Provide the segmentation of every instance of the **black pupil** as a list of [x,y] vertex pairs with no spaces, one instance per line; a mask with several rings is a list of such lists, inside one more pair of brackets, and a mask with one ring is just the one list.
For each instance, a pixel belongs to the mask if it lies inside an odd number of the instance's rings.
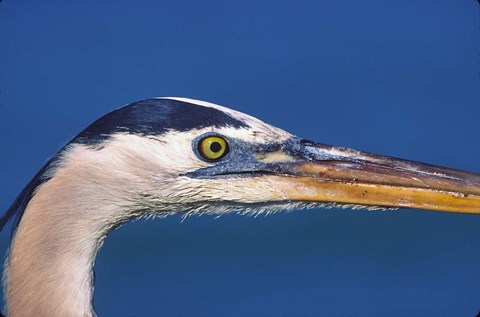
[[211,151],[216,153],[220,151],[221,151],[222,147],[220,143],[218,142],[213,142],[212,144],[211,142],[210,149]]

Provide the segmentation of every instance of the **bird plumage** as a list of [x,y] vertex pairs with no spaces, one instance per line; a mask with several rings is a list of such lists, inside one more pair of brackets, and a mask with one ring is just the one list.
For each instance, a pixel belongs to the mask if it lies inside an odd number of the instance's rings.
[[[237,210],[267,210],[266,198],[253,189],[250,193],[244,179],[243,184],[230,187],[238,190],[243,189],[243,197],[237,196],[241,200],[229,205],[218,200],[223,197],[227,202],[229,194],[234,195],[222,181],[209,181],[207,185],[201,185],[205,180],[198,179],[199,185],[195,187],[186,185],[196,180],[179,176],[211,165],[195,157],[191,143],[199,135],[212,132],[224,134],[250,142],[277,142],[291,137],[288,133],[270,126],[252,117],[215,105],[206,103],[196,104],[193,100],[159,98],[140,101],[115,110],[91,124],[57,153],[30,182],[0,220],[0,225],[4,226],[10,218],[15,218],[13,238],[5,273],[7,304],[10,315],[23,316],[87,316],[95,314],[91,308],[92,280],[92,269],[95,256],[107,233],[112,229],[133,218],[144,216],[165,216],[174,212],[206,212],[213,209],[217,212]],[[212,208],[209,202],[215,201],[218,206]],[[242,206],[241,199],[250,206]],[[69,289],[61,285],[73,285]],[[281,206],[272,205],[276,210]]]
[[[113,111],[91,124],[57,153],[40,171],[25,188],[0,220],[1,228],[11,219],[15,218],[13,238],[5,266],[4,278],[9,316],[96,316],[92,305],[93,287],[93,268],[96,255],[108,233],[122,224],[139,217],[166,216],[175,213],[191,214],[236,212],[257,213],[318,206],[328,204],[370,208],[408,207],[463,212],[480,213],[480,175],[397,159],[316,143],[301,139],[248,115],[224,107],[201,101],[181,98],[155,98],[134,103]],[[202,152],[202,142],[213,137],[225,144],[225,155],[209,157]],[[218,151],[222,146],[218,142],[210,151]]]
[[[90,149],[100,150],[107,141],[125,134],[153,138],[160,138],[167,133],[175,134],[179,132],[198,131],[213,128],[230,128],[235,134],[242,135],[235,130],[239,129],[246,135],[254,135],[253,140],[260,140],[264,137],[267,141],[270,132],[280,133],[279,141],[289,137],[288,133],[268,125],[255,118],[215,104],[184,98],[155,98],[140,101],[127,105],[111,112],[95,121],[64,146],[57,154],[46,163],[27,185],[0,219],[0,231],[10,219],[14,217],[14,231],[18,224],[28,203],[37,189],[44,183],[50,180],[56,169],[63,159],[66,152],[77,145],[86,145]],[[251,129],[250,124],[259,129]]]

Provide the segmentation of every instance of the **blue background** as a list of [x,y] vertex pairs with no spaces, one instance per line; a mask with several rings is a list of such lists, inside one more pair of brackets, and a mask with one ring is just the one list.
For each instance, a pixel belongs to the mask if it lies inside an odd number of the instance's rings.
[[[5,1],[0,2],[0,210],[5,210],[46,159],[93,120],[119,106],[151,96],[183,96],[215,102],[249,113],[298,135],[323,142],[474,171],[480,172],[480,39],[479,6],[475,0],[344,1]],[[192,217],[181,223],[180,217],[133,222],[112,233],[101,250],[96,266],[95,305],[100,316],[263,316],[267,317],[340,316],[475,316],[480,310],[480,216],[409,210],[393,212],[374,212],[343,210],[313,210],[255,218],[229,215],[220,218]],[[0,235],[1,252],[8,247],[9,229]]]

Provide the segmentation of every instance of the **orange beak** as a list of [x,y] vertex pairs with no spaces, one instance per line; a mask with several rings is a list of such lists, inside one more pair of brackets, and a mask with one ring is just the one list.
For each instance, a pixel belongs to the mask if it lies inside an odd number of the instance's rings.
[[[367,153],[315,143],[302,140],[292,147],[286,147],[282,149],[282,155],[276,154],[276,162],[269,164],[276,173],[263,174],[263,179],[282,192],[288,200],[295,201],[318,202],[332,202],[336,203],[396,208],[401,207],[464,213],[480,214],[480,175],[468,172]],[[266,161],[273,159],[268,155],[264,155],[261,160]]]

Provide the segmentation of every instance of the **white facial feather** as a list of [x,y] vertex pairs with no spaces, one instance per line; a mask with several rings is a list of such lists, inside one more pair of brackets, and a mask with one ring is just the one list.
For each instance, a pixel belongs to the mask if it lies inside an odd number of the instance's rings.
[[[204,179],[196,179],[181,175],[214,165],[198,158],[193,150],[192,143],[198,136],[208,132],[213,132],[230,137],[234,134],[236,138],[246,141],[258,141],[259,134],[254,135],[247,129],[237,129],[226,127],[222,128],[207,128],[185,132],[171,131],[156,137],[148,137],[122,133],[116,134],[110,140],[106,141],[101,149],[92,149],[86,145],[74,144],[64,153],[62,166],[54,173],[58,175],[68,172],[70,178],[75,178],[84,190],[93,187],[89,192],[96,192],[99,201],[106,201],[106,197],[99,196],[102,192],[119,200],[115,203],[123,206],[123,212],[132,212],[132,214],[125,214],[118,219],[125,217],[138,216],[137,210],[149,210],[148,214],[155,213],[183,211],[187,212],[193,209],[219,208],[225,211],[219,202],[226,202],[250,204],[264,202],[285,200],[283,195],[268,184],[256,178]],[[93,189],[102,183],[100,190]],[[240,210],[239,205],[234,210]]]

